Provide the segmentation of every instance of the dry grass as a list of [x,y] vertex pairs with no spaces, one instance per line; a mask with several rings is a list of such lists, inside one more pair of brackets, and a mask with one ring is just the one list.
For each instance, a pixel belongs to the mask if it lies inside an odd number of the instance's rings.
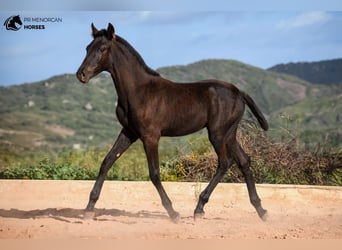
[[[292,135],[287,137],[288,141],[276,142],[270,140],[265,132],[261,131],[251,121],[245,120],[242,123],[238,132],[238,139],[247,154],[251,157],[254,176],[257,183],[289,184],[328,185],[342,185],[342,156],[341,151],[331,152],[326,152],[323,147],[318,147],[316,151],[306,151],[301,148],[296,137]],[[217,159],[216,155],[211,149],[205,153],[200,155],[195,152],[185,156],[180,157],[174,161],[163,166],[162,171],[164,179],[172,180],[173,179],[187,181],[209,181],[215,172],[217,165]],[[225,176],[223,181],[229,182],[239,183],[244,181],[242,174],[234,164]],[[288,134],[288,131],[283,132]]]

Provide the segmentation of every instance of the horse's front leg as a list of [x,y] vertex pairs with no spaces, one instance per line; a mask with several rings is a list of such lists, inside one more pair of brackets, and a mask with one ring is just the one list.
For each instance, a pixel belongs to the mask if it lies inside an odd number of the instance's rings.
[[105,179],[109,170],[113,165],[116,160],[128,149],[131,144],[137,140],[137,138],[129,133],[124,128],[120,133],[115,143],[104,159],[102,163],[100,168],[99,173],[94,186],[90,194],[89,200],[88,204],[86,208],[86,212],[92,212],[96,203],[98,199]]
[[179,216],[179,213],[174,210],[172,206],[172,203],[162,185],[160,178],[159,162],[158,151],[158,147],[159,137],[155,138],[148,137],[150,138],[144,138],[143,141],[144,147],[146,154],[148,163],[150,179],[156,188],[160,196],[162,204],[168,213],[171,219],[174,220],[178,220]]

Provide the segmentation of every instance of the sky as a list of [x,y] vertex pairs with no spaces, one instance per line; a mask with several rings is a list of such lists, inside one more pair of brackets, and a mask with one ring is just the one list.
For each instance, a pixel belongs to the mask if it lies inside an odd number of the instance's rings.
[[[283,7],[279,9],[268,7],[245,8],[240,6],[227,6],[227,1],[221,1],[216,5],[208,5],[202,1],[191,0],[180,6],[175,4],[178,0],[171,1],[175,6],[144,5],[133,5],[131,0],[121,1],[116,5],[109,7],[109,1],[98,1],[99,5],[94,5],[94,1],[82,1],[83,5],[71,4],[70,0],[60,0],[58,5],[53,2],[49,6],[29,4],[20,7],[12,6],[13,0],[5,3],[0,10],[0,86],[13,85],[44,80],[55,75],[76,72],[85,55],[85,48],[92,41],[90,25],[92,21],[98,29],[106,28],[109,21],[113,24],[117,33],[133,45],[149,66],[155,69],[166,66],[184,65],[204,59],[232,59],[265,69],[280,63],[314,61],[342,58],[342,9],[332,1],[327,0],[329,7],[310,5],[305,5],[296,9]],[[23,23],[18,31],[7,30],[3,23],[12,15],[19,15]],[[60,22],[31,21],[35,18],[58,18]],[[45,29],[24,29],[28,25],[43,25]],[[141,2],[159,3],[157,0],[145,0]],[[197,8],[190,7],[197,4]],[[240,3],[248,0],[241,0]]]

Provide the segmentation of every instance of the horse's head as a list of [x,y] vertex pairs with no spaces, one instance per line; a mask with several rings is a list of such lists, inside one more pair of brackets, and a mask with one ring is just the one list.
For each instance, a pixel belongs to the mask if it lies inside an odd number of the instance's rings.
[[115,39],[115,31],[113,25],[109,22],[107,30],[103,29],[103,30],[98,31],[92,23],[91,25],[93,40],[86,48],[87,53],[85,58],[77,72],[77,78],[83,83],[87,83],[90,79],[98,74],[103,71],[108,71],[112,63],[110,55],[113,43]]

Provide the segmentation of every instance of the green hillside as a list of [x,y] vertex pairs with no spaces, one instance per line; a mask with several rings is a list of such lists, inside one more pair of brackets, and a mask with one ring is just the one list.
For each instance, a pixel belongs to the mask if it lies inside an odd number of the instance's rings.
[[[116,97],[115,89],[111,77],[107,74],[101,74],[86,85],[80,84],[74,75],[65,74],[42,81],[18,86],[0,87],[0,166],[22,155],[32,154],[36,155],[40,152],[46,152],[55,154],[72,149],[99,148],[106,148],[114,142],[117,134],[121,128],[116,119],[115,111]],[[223,60],[206,60],[183,66],[167,67],[158,69],[162,76],[175,81],[186,82],[214,78],[231,82],[251,95],[269,119],[271,126],[269,134],[275,137],[280,128],[287,126],[287,121],[283,120],[284,114],[290,117],[301,138],[308,143],[314,145],[320,142],[323,135],[335,147],[341,146],[341,115],[342,111],[341,102],[341,86],[323,86],[313,85],[292,76],[268,71],[235,61]],[[180,140],[176,139],[170,142],[164,142],[169,146]]]
[[329,93],[325,93],[322,89],[320,94],[316,93],[317,94],[312,93],[310,96],[295,104],[287,106],[271,114],[270,120],[273,121],[274,126],[278,128],[285,128],[295,132],[294,136],[299,136],[301,140],[306,146],[306,148],[311,149],[319,145],[324,146],[328,145],[333,147],[337,147],[341,148],[342,144],[342,95],[342,87],[338,86],[332,86],[325,90]]
[[342,84],[342,59],[335,59],[333,60],[326,60],[315,62],[304,62],[283,64],[279,64],[272,67],[268,70],[280,73],[284,73],[297,76],[298,77],[312,83],[323,84],[328,84],[326,85],[335,84]]
[[16,151],[34,151],[40,148],[42,149],[57,150],[63,148],[82,147],[93,146],[100,147],[108,144],[110,139],[114,140],[116,134],[120,128],[116,121],[115,110],[116,93],[111,78],[103,74],[92,81],[92,83],[87,85],[83,85],[79,83],[74,75],[64,75],[53,77],[44,81],[30,84],[0,88],[0,134],[1,146],[11,148]]
[[[341,148],[342,144],[342,134],[341,123],[342,105],[341,101],[342,85],[319,85],[306,82],[294,76],[286,74],[263,70],[237,61],[225,60],[204,60],[189,65],[183,66],[168,67],[159,69],[160,73],[167,78],[177,81],[193,81],[210,78],[221,79],[231,82],[252,96],[265,114],[269,117],[269,121],[271,128],[269,135],[273,138],[281,139],[283,129],[292,130],[296,132],[291,136],[298,136],[306,148],[311,149],[315,148],[318,144]],[[282,138],[285,140],[290,138]]]
[[298,101],[306,97],[310,84],[292,76],[270,72],[236,61],[228,60],[205,60],[184,66],[179,66],[162,68],[157,70],[166,78],[182,82],[188,82],[206,79],[221,79],[232,83],[248,93],[254,98],[264,113],[269,114],[285,106],[296,103]]

